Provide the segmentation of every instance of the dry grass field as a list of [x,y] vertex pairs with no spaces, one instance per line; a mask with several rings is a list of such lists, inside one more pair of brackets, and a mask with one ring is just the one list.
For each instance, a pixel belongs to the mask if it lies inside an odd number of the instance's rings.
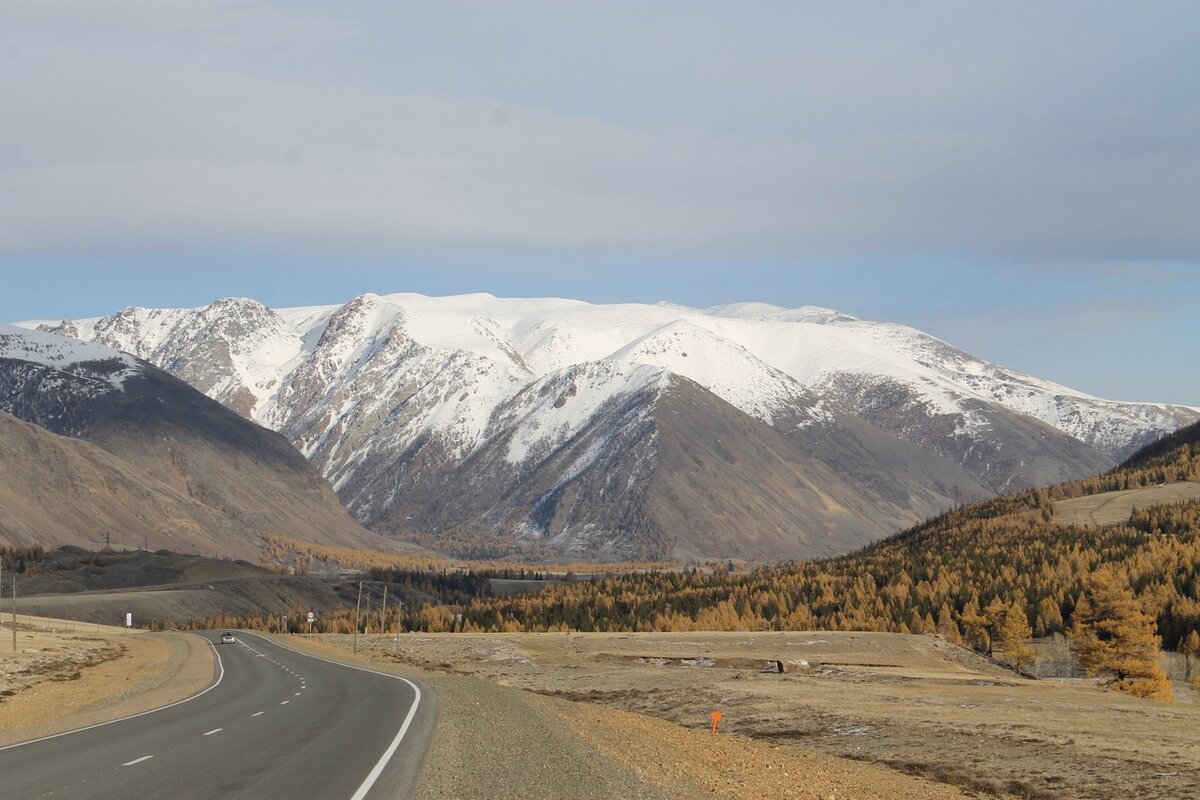
[[[712,709],[722,710],[721,732],[728,735],[790,748],[813,757],[841,757],[888,766],[978,793],[1040,798],[1200,798],[1200,701],[1185,687],[1178,686],[1176,702],[1144,701],[1105,691],[1086,681],[1036,681],[1022,677],[933,637],[874,633],[796,633],[566,634],[457,634],[360,637],[360,651],[386,661],[399,661],[430,669],[485,677],[500,685],[655,717],[699,732],[708,728]],[[349,637],[328,637],[333,644],[349,645]],[[769,671],[782,661],[784,674]]]
[[1115,525],[1127,522],[1135,509],[1186,501],[1200,500],[1200,483],[1190,482],[1177,482],[1163,485],[1105,493],[1054,502],[1054,521],[1066,524],[1089,525]]
[[21,741],[154,708],[194,693],[213,680],[214,669],[211,648],[199,639],[185,634],[132,632],[114,627],[68,620],[18,616],[17,647],[13,650],[11,622],[6,614],[0,624],[0,745]]

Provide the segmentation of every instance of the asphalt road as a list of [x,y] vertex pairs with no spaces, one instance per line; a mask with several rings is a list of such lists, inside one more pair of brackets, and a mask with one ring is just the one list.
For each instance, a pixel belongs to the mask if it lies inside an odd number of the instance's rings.
[[[144,798],[218,798],[371,800],[406,797],[415,782],[436,716],[431,692],[405,679],[362,670],[287,649],[261,637],[239,633],[237,644],[213,644],[218,657],[216,683],[184,702],[131,718],[0,749],[0,798],[77,798],[90,800]],[[211,642],[219,642],[219,632],[201,634]]]

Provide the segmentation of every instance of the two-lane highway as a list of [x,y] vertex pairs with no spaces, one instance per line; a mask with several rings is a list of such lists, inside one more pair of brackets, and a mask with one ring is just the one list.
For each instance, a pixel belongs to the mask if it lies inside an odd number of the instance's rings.
[[179,798],[332,798],[367,800],[405,796],[415,781],[435,718],[431,693],[407,679],[352,667],[288,649],[261,637],[239,633],[236,644],[219,644],[219,633],[204,633],[218,656],[214,685],[190,699],[147,714],[0,749],[0,791],[5,797],[102,798],[164,797]]

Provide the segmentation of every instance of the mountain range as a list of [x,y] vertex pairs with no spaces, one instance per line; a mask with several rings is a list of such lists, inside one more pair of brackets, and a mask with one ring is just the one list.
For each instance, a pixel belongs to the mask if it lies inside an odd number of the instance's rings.
[[355,517],[369,529],[457,554],[622,558],[773,558],[821,556],[851,550],[968,500],[1089,475],[1111,467],[1141,446],[1200,417],[1195,407],[1105,400],[992,364],[910,327],[860,320],[829,309],[744,303],[699,310],[668,304],[596,305],[574,300],[367,294],[341,305],[273,309],[248,298],[226,298],[196,309],[131,308],[103,318],[19,324],[122,351],[169,372],[235,412],[281,434],[317,467]]

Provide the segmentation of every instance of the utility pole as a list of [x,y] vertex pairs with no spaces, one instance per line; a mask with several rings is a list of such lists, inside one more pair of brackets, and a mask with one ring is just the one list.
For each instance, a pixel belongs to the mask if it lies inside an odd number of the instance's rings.
[[17,589],[17,574],[14,570],[12,573],[12,648],[15,653],[17,649],[17,613],[16,609]]
[[396,629],[396,642],[398,646],[400,636],[401,620],[405,603],[402,601],[398,601],[398,607]]
[[353,644],[353,652],[357,654],[358,642],[359,614],[360,613],[362,592],[362,582],[360,579],[358,587],[358,599],[356,603],[356,609]]
[[371,599],[370,592],[368,589],[367,598],[367,602],[366,613],[364,619],[364,634],[369,634],[369,626],[371,614]]
[[388,587],[383,587],[383,610],[379,614],[379,633],[384,635],[388,634]]

